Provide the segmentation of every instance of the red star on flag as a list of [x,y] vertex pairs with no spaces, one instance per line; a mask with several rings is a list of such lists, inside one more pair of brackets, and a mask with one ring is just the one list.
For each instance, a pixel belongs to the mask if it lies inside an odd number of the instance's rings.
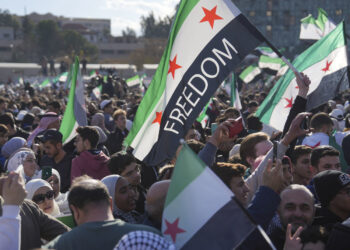
[[178,55],[176,55],[173,60],[169,60],[169,66],[168,75],[171,71],[171,73],[173,77],[174,80],[175,75],[175,71],[180,68],[181,68],[181,66],[177,64],[176,65],[177,56]]
[[173,223],[168,222],[165,218],[165,221],[167,229],[165,230],[163,234],[166,235],[170,235],[174,243],[176,240],[176,235],[180,233],[186,232],[186,231],[178,227],[179,219],[178,217]]
[[291,108],[292,106],[293,101],[293,97],[289,98],[291,99],[285,98],[284,99],[289,103],[284,107],[287,108]]
[[215,19],[216,20],[218,20],[223,19],[223,18],[217,15],[216,12],[217,6],[216,6],[210,10],[207,9],[203,7],[202,8],[205,14],[205,15],[200,22],[200,23],[208,21],[212,29],[213,29]]
[[160,126],[162,116],[162,112],[156,112],[156,118],[153,120],[152,124],[157,123],[159,123]]
[[309,145],[305,145],[312,148],[313,149],[319,146],[320,146],[321,142],[319,141],[318,143],[313,146]]
[[325,72],[330,71],[330,68],[329,70],[331,63],[332,65],[332,61],[328,62],[328,59],[326,62],[326,67],[321,70]]

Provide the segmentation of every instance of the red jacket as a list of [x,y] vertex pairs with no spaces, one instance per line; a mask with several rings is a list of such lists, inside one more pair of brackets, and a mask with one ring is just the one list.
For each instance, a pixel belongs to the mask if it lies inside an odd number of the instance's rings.
[[80,155],[76,157],[72,160],[71,173],[71,181],[72,181],[77,177],[81,176],[85,174],[95,179],[101,179],[106,176],[111,174],[107,166],[107,161],[110,159],[101,151],[96,151],[93,153],[90,151],[85,151],[80,154]]

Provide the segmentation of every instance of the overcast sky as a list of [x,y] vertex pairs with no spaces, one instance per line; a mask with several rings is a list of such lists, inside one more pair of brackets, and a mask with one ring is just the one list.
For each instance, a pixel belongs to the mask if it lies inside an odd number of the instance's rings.
[[140,17],[143,15],[148,15],[149,11],[153,11],[157,17],[163,17],[167,15],[172,15],[175,11],[175,5],[181,0],[1,0],[2,4],[0,8],[3,10],[6,9],[10,11],[10,13],[21,15],[28,14],[32,12],[43,14],[50,12],[55,15],[61,15],[67,17],[96,18],[104,18],[111,19],[111,31],[113,35],[121,35],[121,31],[127,27],[132,27],[140,36]]

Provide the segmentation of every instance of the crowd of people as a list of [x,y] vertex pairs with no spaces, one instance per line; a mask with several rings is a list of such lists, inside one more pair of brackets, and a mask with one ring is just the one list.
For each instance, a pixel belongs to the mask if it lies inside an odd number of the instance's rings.
[[[0,89],[0,169],[2,173],[0,180],[0,249],[32,249],[37,248],[66,249],[175,249],[174,242],[162,236],[161,230],[163,209],[177,155],[161,166],[148,166],[134,157],[131,148],[123,148],[123,142],[131,128],[142,94],[138,87],[129,89],[123,79],[108,75],[106,83],[100,75],[86,83],[86,107],[88,126],[79,126],[76,130],[76,138],[63,145],[63,136],[59,130],[69,91],[61,87],[55,88],[33,89],[28,82],[25,87],[9,84]],[[310,82],[308,76],[297,77],[298,95],[291,109],[283,131],[276,131],[259,121],[254,113],[266,97],[267,89],[261,89],[241,94],[243,109],[239,110],[230,106],[229,97],[222,89],[217,92],[207,113],[210,121],[203,127],[197,120],[184,138],[189,146],[225,184],[255,222],[263,228],[277,249],[346,249],[350,243],[350,179],[348,175],[350,163],[350,92],[341,93],[334,99],[310,112],[305,112]],[[238,249],[271,249],[265,240],[256,230],[242,242]],[[238,134],[230,138],[229,129],[243,117],[245,128]],[[102,93],[100,99],[93,95],[92,89],[102,83]],[[63,218],[71,218],[70,224]]]

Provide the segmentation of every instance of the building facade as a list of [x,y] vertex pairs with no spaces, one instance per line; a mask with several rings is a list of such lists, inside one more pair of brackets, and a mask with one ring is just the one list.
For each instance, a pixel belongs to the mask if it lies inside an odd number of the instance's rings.
[[328,14],[329,18],[338,23],[344,19],[345,23],[349,25],[346,26],[347,33],[350,34],[350,5],[350,1],[346,0],[263,0],[233,0],[234,3],[241,11],[273,44],[279,48],[285,48],[287,53],[293,55],[300,53],[310,45],[312,41],[304,41],[299,39],[300,27],[300,20],[310,14],[317,18],[318,12],[318,8],[323,8]]

